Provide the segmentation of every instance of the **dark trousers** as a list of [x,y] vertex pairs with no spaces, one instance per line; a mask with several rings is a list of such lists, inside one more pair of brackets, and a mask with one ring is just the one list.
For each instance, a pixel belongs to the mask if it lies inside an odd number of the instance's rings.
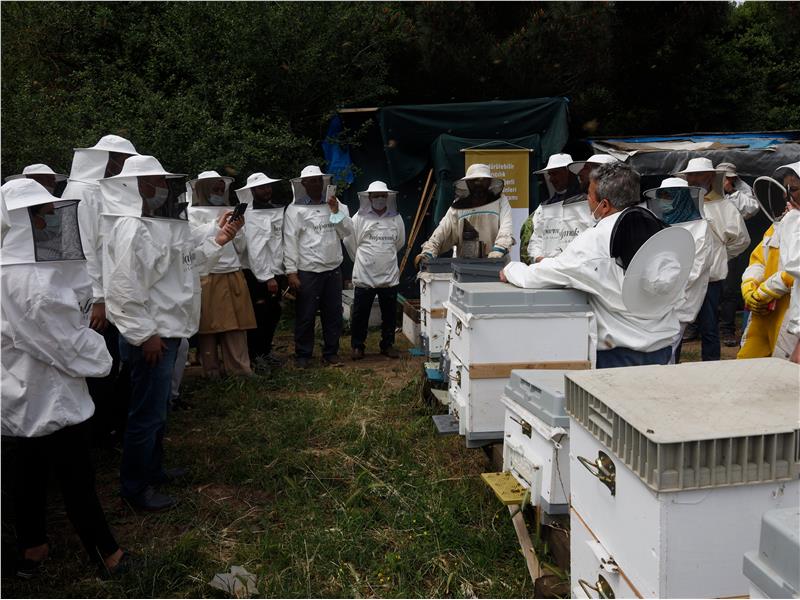
[[268,291],[266,282],[261,282],[254,276],[250,270],[243,270],[247,282],[258,328],[247,330],[249,356],[252,363],[259,356],[265,356],[271,354],[274,335],[280,320],[282,312],[281,297],[280,292],[276,295],[272,295]]
[[[743,299],[741,295],[741,280],[744,270],[749,262],[740,260],[742,256],[733,259],[728,262],[728,275],[724,283],[723,290],[721,294],[720,311],[719,315],[720,325],[720,331],[726,335],[735,335],[736,330],[735,323],[736,312],[743,308]],[[749,260],[749,253],[747,256]]]
[[141,493],[150,485],[164,477],[163,466],[163,441],[171,392],[172,376],[180,340],[176,338],[161,338],[166,347],[158,364],[152,368],[145,361],[141,347],[131,345],[120,336],[120,352],[123,360],[129,365],[132,390],[127,422],[123,443],[123,451],[120,470],[121,490],[122,497],[131,497]]
[[709,361],[720,360],[721,355],[720,346],[719,319],[719,307],[723,289],[724,281],[717,281],[708,283],[707,292],[696,319],[696,323],[701,340],[701,357],[703,361]]
[[14,494],[17,544],[23,550],[47,543],[46,520],[47,490],[50,471],[54,472],[62,493],[67,515],[74,527],[84,547],[92,559],[99,561],[116,552],[118,546],[109,528],[95,489],[95,475],[90,453],[91,428],[88,422],[66,427],[48,435],[31,438],[16,438],[16,446],[14,466]]
[[118,331],[114,325],[110,323],[102,334],[109,352],[112,357],[112,369],[108,376],[101,378],[87,378],[86,380],[90,395],[95,406],[95,412],[91,419],[92,437],[96,444],[107,442],[111,436],[120,435],[124,427],[129,391],[129,380],[124,376],[120,376],[119,337]]
[[672,349],[670,345],[666,347],[655,351],[645,352],[620,347],[608,350],[597,351],[596,366],[597,369],[647,365],[665,365],[669,363],[672,355]]
[[298,358],[310,358],[313,353],[315,316],[319,309],[322,326],[323,340],[323,357],[329,357],[338,354],[343,323],[342,308],[342,281],[341,268],[319,273],[298,271],[301,286],[296,296],[295,345],[295,353]]
[[351,347],[364,349],[368,330],[369,318],[376,294],[379,302],[382,323],[380,349],[384,350],[394,345],[395,336],[397,309],[397,286],[382,288],[354,287],[354,300],[351,324]]

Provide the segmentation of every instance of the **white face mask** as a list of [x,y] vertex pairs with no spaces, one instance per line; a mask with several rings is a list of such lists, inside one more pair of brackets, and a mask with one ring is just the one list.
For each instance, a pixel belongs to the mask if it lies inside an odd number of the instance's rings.
[[591,217],[594,223],[597,224],[602,218],[603,217],[599,217],[595,214],[598,209],[599,209],[601,204],[597,204],[599,205],[592,211]]
[[214,206],[220,206],[224,205],[225,201],[224,195],[216,194],[211,194],[208,198],[209,203]]
[[372,206],[375,210],[380,211],[385,210],[387,206],[388,200],[387,198],[374,198],[371,202]]
[[157,187],[153,196],[147,200],[150,208],[153,211],[157,210],[163,206],[167,199],[169,195],[169,191],[167,188],[163,188]]

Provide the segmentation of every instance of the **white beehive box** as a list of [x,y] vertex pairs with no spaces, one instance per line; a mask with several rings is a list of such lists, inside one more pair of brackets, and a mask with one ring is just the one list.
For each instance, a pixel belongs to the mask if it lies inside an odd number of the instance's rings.
[[403,313],[402,320],[402,334],[411,342],[414,347],[421,347],[421,330],[419,304],[419,300],[414,300],[404,299],[402,303],[402,309]]
[[521,289],[504,283],[454,283],[448,306],[448,316],[452,311],[449,350],[449,358],[455,367],[451,366],[451,397],[457,398],[457,403],[465,407],[458,415],[463,420],[467,444],[503,439],[505,409],[500,399],[512,370],[518,368],[562,369],[567,368],[588,368],[594,360],[593,332],[594,325],[586,294],[572,289],[548,290]]
[[743,573],[750,581],[750,598],[797,598],[800,594],[800,507],[789,508],[769,511],[762,517],[759,547],[758,551],[750,551],[745,554],[743,564]]
[[[342,295],[343,319],[346,322],[351,322],[352,318],[354,302],[354,290],[349,289],[347,290],[343,290]],[[373,302],[369,317],[368,326],[371,327],[376,327],[381,325],[381,317],[378,299],[377,296]]]
[[547,514],[564,514],[568,512],[569,500],[569,418],[565,413],[564,370],[513,370],[500,400],[506,408],[505,412],[503,458],[503,471],[510,471],[524,487],[531,490],[531,503],[542,508]]
[[800,366],[778,359],[753,359],[575,372],[566,374],[567,411],[570,416],[570,449],[571,525],[580,520],[626,575],[630,586],[643,597],[720,597],[747,596],[749,586],[741,570],[742,555],[758,543],[760,516],[769,509],[800,506],[800,410]]
[[444,343],[444,331],[446,311],[444,304],[448,299],[452,276],[451,272],[421,272],[418,276],[420,283],[420,307],[421,335],[423,339],[423,347],[430,356],[437,356],[441,353]]

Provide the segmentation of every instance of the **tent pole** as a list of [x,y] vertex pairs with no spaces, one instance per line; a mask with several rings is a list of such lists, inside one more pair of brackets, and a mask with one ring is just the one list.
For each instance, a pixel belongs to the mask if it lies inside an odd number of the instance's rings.
[[[420,218],[420,214],[424,214],[422,207],[426,198],[433,173],[433,169],[430,169],[428,173],[420,200],[411,230],[411,235],[414,240],[416,236],[416,232]],[[402,273],[407,262],[412,247],[412,243],[409,243],[401,263],[400,273]]]
[[436,182],[432,186],[428,195],[424,202],[424,207],[421,213],[421,217],[417,223],[417,227],[412,231],[407,244],[407,248],[400,268],[400,274],[404,271],[410,253],[413,247],[415,241],[421,229],[422,224],[424,220],[424,215],[426,214],[431,201],[435,193],[436,187]]

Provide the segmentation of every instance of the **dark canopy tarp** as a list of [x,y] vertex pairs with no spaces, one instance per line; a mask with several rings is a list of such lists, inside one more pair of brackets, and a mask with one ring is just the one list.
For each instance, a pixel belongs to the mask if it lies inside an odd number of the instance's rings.
[[[433,215],[434,222],[438,222],[444,215],[454,199],[453,183],[465,175],[463,149],[479,146],[483,149],[494,149],[519,147],[532,149],[534,157],[541,153],[539,134],[506,140],[486,139],[472,139],[443,134],[436,138],[431,148],[431,154],[435,179],[437,184]],[[536,206],[536,187],[530,187],[531,193],[531,205]]]
[[561,151],[568,138],[568,99],[559,97],[522,100],[385,107],[379,111],[378,118],[392,185],[399,186],[419,175],[429,167],[431,144],[442,134],[471,139],[504,140],[539,135],[541,150],[534,156],[535,168],[539,168],[542,158]]

